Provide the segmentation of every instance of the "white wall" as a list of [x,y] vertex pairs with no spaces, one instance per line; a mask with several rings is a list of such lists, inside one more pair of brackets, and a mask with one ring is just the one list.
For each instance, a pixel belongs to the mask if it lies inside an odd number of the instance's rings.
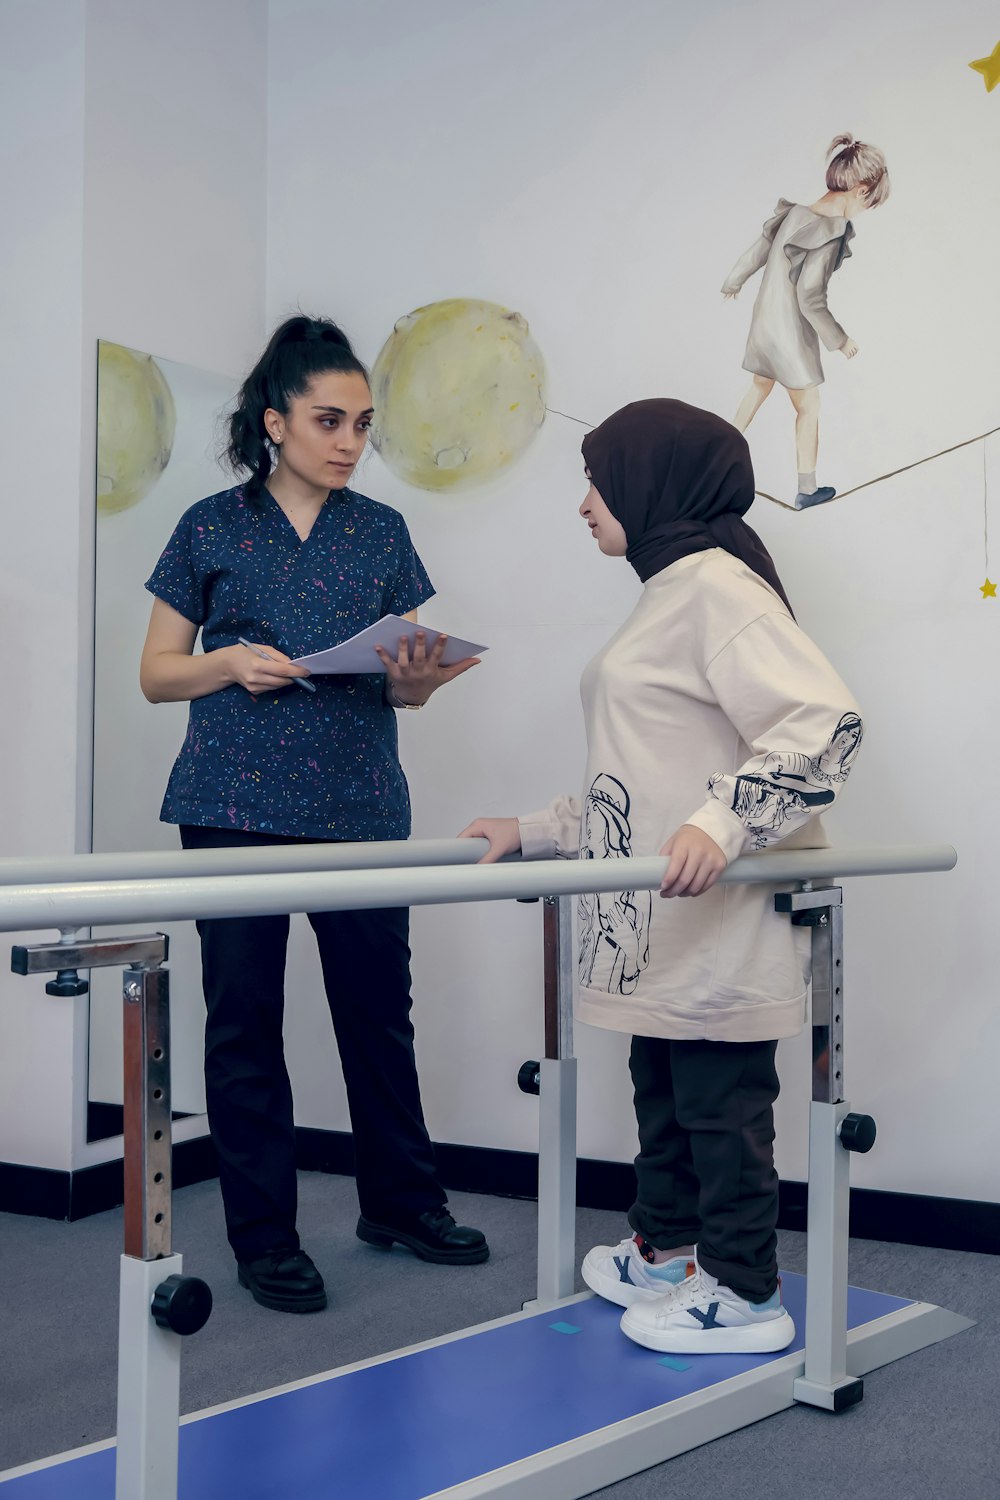
[[[886,150],[894,187],[890,203],[860,220],[853,258],[836,276],[830,302],[863,351],[851,365],[827,355],[820,477],[845,488],[998,424],[997,318],[995,181],[1000,113],[967,63],[993,46],[996,11],[978,0],[946,15],[928,1],[804,9],[785,0],[754,6],[511,0],[501,7],[375,0],[345,49],[350,7],[313,0],[271,0],[268,323],[298,306],[338,316],[371,361],[400,314],[438,298],[473,294],[522,311],[549,362],[549,405],[593,422],[634,397],[673,393],[731,415],[748,380],[740,368],[753,287],[734,305],[720,299],[722,278],[782,195],[811,202],[823,189],[824,148],[846,129]],[[982,923],[988,855],[997,844],[997,798],[981,764],[1000,717],[996,674],[988,671],[1000,619],[977,591],[984,575],[982,450],[974,447],[820,511],[795,515],[761,502],[752,516],[776,556],[802,620],[856,690],[869,715],[869,740],[831,831],[839,841],[955,841],[963,858],[957,874],[850,886],[847,1084],[852,1100],[879,1120],[879,1148],[853,1167],[857,1184],[998,1201],[1000,1162],[967,1144],[993,1136],[993,1061],[1000,1035]],[[358,486],[404,511],[440,592],[424,613],[430,622],[493,645],[486,665],[401,724],[419,837],[455,832],[476,813],[526,811],[577,785],[583,762],[576,683],[581,667],[627,610],[638,586],[628,568],[594,554],[578,519],[581,427],[551,415],[533,449],[510,476],[470,495],[439,498],[403,486],[372,456]],[[415,913],[418,1044],[430,1129],[440,1139],[532,1149],[535,1109],[514,1087],[516,1066],[540,1047],[540,944],[537,909],[509,906]],[[292,958],[289,1054],[303,1124],[345,1128],[346,1108],[312,954],[302,940]],[[581,1028],[581,1152],[628,1159],[634,1139],[623,1038]],[[783,1048],[778,1167],[789,1178],[805,1175],[806,1038]],[[762,488],[794,492],[790,407],[779,392],[750,434]]]
[[[267,14],[265,0],[177,0],[169,6],[113,0],[4,0],[0,147],[4,152],[4,276],[0,284],[0,390],[8,495],[0,577],[4,639],[17,643],[20,668],[0,740],[0,786],[4,787],[3,852],[12,856],[88,847],[90,794],[95,382],[97,338],[103,337],[212,370],[239,372],[262,341],[265,249]],[[40,982],[0,977],[4,1043],[0,1050],[0,1159],[63,1169],[120,1154],[120,1140],[86,1145],[87,1003],[46,999]],[[158,805],[144,810],[153,844]]]
[[[55,0],[43,7],[26,0],[4,0],[0,57],[0,158],[4,200],[0,239],[4,274],[0,279],[0,415],[4,433],[4,544],[0,551],[0,630],[11,660],[0,739],[0,847],[5,857],[74,850],[78,665],[76,647],[79,601],[81,382],[84,0]],[[40,983],[14,978],[6,962],[0,964],[0,1010],[4,1035],[0,1053],[0,1159],[54,1167],[67,1167],[72,1147],[74,1041],[85,1023],[86,1004],[47,998]]]
[[[93,516],[93,436],[96,418],[96,343],[100,337],[211,372],[238,375],[251,363],[263,335],[266,178],[266,0],[227,0],[207,6],[196,0],[180,0],[167,6],[121,0],[89,0],[87,11],[87,116],[84,218],[84,349],[89,359],[84,428],[90,448],[88,515]],[[172,1024],[178,1037],[177,1066],[189,1076],[196,1067],[204,1011],[188,941],[172,987]],[[132,848],[176,847],[176,837],[157,823],[162,786],[148,804],[132,811]],[[77,1164],[121,1154],[120,1139],[78,1146]],[[138,595],[172,526],[151,537],[147,571],[124,583]],[[114,1026],[94,1032],[93,1046],[118,1052],[120,1028]],[[90,796],[90,767],[80,755],[81,803]],[[182,1105],[190,1092],[178,1077],[178,1101]],[[122,646],[137,659],[141,640]],[[77,1092],[85,1111],[86,1080]],[[200,492],[188,495],[180,509],[200,498]],[[93,524],[85,537],[92,558]],[[205,431],[205,449],[217,434]],[[217,488],[229,482],[220,471]],[[173,715],[166,733],[176,731]]]
[[[84,848],[89,829],[89,662],[95,341],[99,335],[214,371],[245,367],[270,324],[298,304],[338,315],[371,360],[400,314],[439,297],[474,294],[519,308],[546,354],[550,406],[594,422],[632,397],[671,392],[731,413],[746,381],[739,367],[750,301],[722,305],[717,287],[779,195],[812,199],[820,190],[823,147],[835,132],[851,128],[887,150],[895,188],[889,205],[861,221],[853,260],[837,275],[831,301],[863,351],[850,367],[830,356],[824,398],[824,473],[842,488],[995,424],[997,289],[990,265],[1000,113],[966,63],[992,47],[996,17],[983,0],[944,16],[931,4],[844,5],[831,15],[776,0],[754,7],[566,0],[473,7],[456,0],[369,0],[362,29],[343,0],[183,0],[168,7],[111,0],[4,0],[0,150],[5,151],[0,369],[9,505],[0,570],[0,616],[21,668],[0,739],[4,854]],[[992,1059],[999,1039],[982,911],[998,813],[981,760],[997,730],[996,605],[982,602],[982,452],[973,448],[822,511],[796,517],[762,504],[754,519],[774,550],[805,625],[833,657],[868,709],[870,739],[833,830],[839,839],[953,839],[963,858],[956,875],[850,887],[848,1088],[880,1120],[880,1147],[854,1166],[860,1184],[1000,1200],[1000,1165],[967,1143],[991,1138]],[[577,784],[583,764],[576,682],[582,664],[627,610],[638,588],[629,570],[596,556],[578,522],[580,428],[554,415],[512,475],[470,496],[442,500],[405,487],[371,458],[362,487],[404,510],[439,589],[426,618],[493,644],[487,665],[402,724],[419,837],[455,831],[477,812],[526,810]],[[515,1067],[541,1045],[538,909],[513,906],[417,912],[414,930],[419,1050],[430,1126],[437,1138],[532,1149],[535,1107],[514,1089]],[[84,1147],[86,1005],[44,999],[40,984],[0,977],[0,1159],[64,1168],[116,1153],[114,1142]],[[290,1057],[303,1124],[343,1128],[348,1122],[313,955],[299,938],[290,964]],[[582,1029],[581,1151],[626,1160],[635,1148],[621,1037]],[[784,1049],[779,1164],[786,1177],[805,1172],[805,1039]],[[775,399],[751,434],[763,488],[791,481],[789,413]]]
[[[171,394],[176,420],[167,469],[137,504],[118,512],[99,511],[96,525],[94,703],[93,849],[102,852],[178,848],[177,827],[156,821],[168,777],[186,730],[189,704],[149,704],[138,690],[139,661],[150,612],[150,596],[141,585],[192,497],[210,494],[229,482],[220,471],[217,452],[226,412],[231,409],[238,380],[159,356],[154,363]],[[159,924],[168,937],[171,996],[171,1101],[174,1111],[204,1116],[204,1019],[199,942],[193,922]],[[89,1097],[93,1102],[123,1103],[121,968],[106,968],[91,972]],[[102,413],[110,396],[102,389],[97,396]]]

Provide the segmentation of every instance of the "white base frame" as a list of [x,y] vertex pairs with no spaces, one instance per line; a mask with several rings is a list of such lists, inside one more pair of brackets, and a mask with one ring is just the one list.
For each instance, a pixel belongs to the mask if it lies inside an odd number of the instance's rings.
[[[425,1500],[478,1500],[489,1495],[509,1500],[575,1500],[795,1405],[794,1384],[804,1374],[805,1354],[799,1351],[687,1396],[435,1494]],[[847,1339],[847,1366],[850,1376],[861,1376],[973,1326],[972,1320],[928,1303],[914,1303],[851,1331]],[[331,1379],[535,1315],[522,1312],[373,1358],[182,1417],[181,1426]],[[108,1441],[0,1473],[0,1483],[114,1445]],[[586,1292],[551,1305],[564,1307],[590,1299]]]
[[[576,1500],[797,1404],[794,1387],[805,1371],[805,1352],[800,1351],[733,1378],[490,1473],[429,1496],[426,1500],[471,1500],[493,1495],[508,1500]],[[916,1303],[848,1332],[847,1366],[850,1376],[860,1376],[973,1326],[971,1320],[927,1303]]]

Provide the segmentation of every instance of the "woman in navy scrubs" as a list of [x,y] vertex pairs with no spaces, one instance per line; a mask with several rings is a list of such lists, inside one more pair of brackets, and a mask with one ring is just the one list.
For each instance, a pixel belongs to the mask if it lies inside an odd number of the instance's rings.
[[[185,849],[309,841],[396,840],[410,836],[410,797],[399,761],[395,709],[416,709],[476,662],[442,667],[443,639],[429,652],[419,636],[411,659],[402,641],[398,659],[380,651],[385,674],[316,677],[306,692],[293,679],[309,675],[289,660],[331,646],[391,613],[412,617],[433,590],[401,515],[347,487],[367,442],[373,407],[367,373],[334,323],[298,316],[281,325],[243,386],[231,421],[228,457],[244,483],[194,504],[182,517],[146,586],[155,597],[141,664],[141,689],[151,702],[190,700],[189,729],[169,780],[160,818],[178,824]],[[299,1313],[326,1305],[324,1281],[298,1240],[293,1102],[282,1049],[283,984],[289,917],[278,916],[199,921],[206,1005],[206,1087],[210,1129],[218,1155],[228,1234],[242,1284],[265,1306]],[[311,913],[350,1103],[360,1207],[359,1238],[387,1248],[398,1241],[426,1260],[456,1264],[484,1261],[490,1252],[480,1231],[456,1225],[446,1206],[421,1108],[410,1017],[408,911]],[[266,659],[238,643],[241,636],[267,652]],[[192,654],[200,629],[204,654]]]

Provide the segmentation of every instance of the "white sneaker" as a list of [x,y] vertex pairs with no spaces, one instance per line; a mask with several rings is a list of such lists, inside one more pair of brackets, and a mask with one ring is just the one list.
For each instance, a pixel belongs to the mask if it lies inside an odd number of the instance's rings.
[[621,1320],[621,1329],[633,1342],[663,1353],[722,1354],[772,1353],[785,1349],[795,1338],[794,1322],[781,1303],[781,1287],[765,1302],[753,1303],[737,1295],[698,1265],[696,1260],[693,1275],[654,1301],[645,1298],[642,1305],[629,1305]]
[[653,1248],[637,1234],[615,1246],[597,1246],[588,1253],[582,1265],[582,1276],[587,1285],[598,1295],[627,1309],[638,1302],[657,1301],[691,1274],[694,1264],[688,1257],[675,1257],[658,1265],[652,1263]]

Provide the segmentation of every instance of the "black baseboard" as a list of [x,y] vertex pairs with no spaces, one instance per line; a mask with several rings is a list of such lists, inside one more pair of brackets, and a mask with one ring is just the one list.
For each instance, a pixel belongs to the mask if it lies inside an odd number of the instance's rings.
[[[111,1138],[123,1133],[124,1110],[122,1105],[97,1101],[88,1101],[87,1112],[87,1142]],[[175,1121],[191,1117],[191,1112],[172,1111],[172,1119]]]
[[[121,1158],[69,1172],[38,1168],[0,1162],[0,1211],[60,1220],[74,1221],[120,1206],[123,1202],[123,1164]],[[172,1180],[175,1189],[218,1176],[218,1166],[214,1148],[208,1136],[174,1144],[172,1152]]]
[[[850,1234],[857,1238],[1000,1255],[1000,1204],[993,1203],[856,1188],[851,1190]],[[0,1163],[0,1211],[71,1221],[116,1207],[123,1202],[123,1167],[120,1160],[90,1167],[71,1173]],[[435,1147],[441,1180],[445,1189],[531,1200],[537,1196],[537,1157],[533,1153],[443,1143]],[[577,1171],[577,1201],[580,1206],[626,1213],[635,1196],[635,1175],[631,1164],[581,1158]],[[299,1127],[296,1132],[299,1168],[348,1176],[354,1173],[353,1142],[349,1133]],[[215,1152],[207,1136],[173,1145],[173,1186],[179,1188],[217,1176]],[[802,1231],[806,1229],[807,1187],[801,1182],[783,1181],[779,1191],[779,1228]]]
[[[1000,1204],[859,1188],[851,1189],[850,1234],[857,1238],[1000,1255]],[[525,1152],[439,1143],[435,1148],[442,1185],[450,1191],[478,1192],[496,1196],[529,1199],[537,1197],[537,1155]],[[580,1158],[577,1165],[577,1204],[585,1207],[626,1213],[634,1200],[637,1182],[631,1164]],[[347,1133],[301,1128],[296,1129],[299,1165],[302,1169],[354,1175],[352,1137]],[[807,1183],[783,1180],[779,1186],[779,1228],[802,1231],[807,1227]]]

